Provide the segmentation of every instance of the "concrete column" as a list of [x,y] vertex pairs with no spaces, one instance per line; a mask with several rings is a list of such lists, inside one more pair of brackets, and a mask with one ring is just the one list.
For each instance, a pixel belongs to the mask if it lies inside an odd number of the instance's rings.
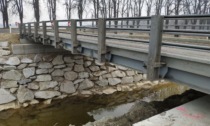
[[77,21],[73,19],[71,21],[71,29],[70,27],[71,33],[71,43],[72,41],[71,46],[72,44],[71,48],[72,54],[78,53],[77,48],[79,45],[77,38]]
[[98,61],[101,62],[105,62],[106,58],[105,60],[106,50],[106,20],[103,18],[99,18],[98,21]]

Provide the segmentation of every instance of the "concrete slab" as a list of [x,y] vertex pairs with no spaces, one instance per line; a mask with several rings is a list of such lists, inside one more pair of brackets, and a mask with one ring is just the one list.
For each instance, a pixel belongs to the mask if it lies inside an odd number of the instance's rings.
[[206,96],[201,98],[200,98],[193,101],[180,106],[152,117],[143,121],[137,123],[132,126],[209,126],[210,124],[210,96]]
[[45,53],[51,53],[62,52],[66,52],[65,50],[61,49],[55,49],[54,47],[40,44],[13,44],[11,45],[12,53],[15,54],[21,55],[24,54],[30,54]]

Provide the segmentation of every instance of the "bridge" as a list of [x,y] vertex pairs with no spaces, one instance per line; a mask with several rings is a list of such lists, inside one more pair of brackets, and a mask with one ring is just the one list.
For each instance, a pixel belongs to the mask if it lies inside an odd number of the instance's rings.
[[[187,85],[197,90],[210,94],[210,42],[204,38],[210,36],[209,24],[199,25],[195,24],[191,26],[188,24],[181,24],[180,21],[208,21],[210,17],[209,15],[186,15],[184,16],[154,16],[148,17],[126,18],[116,18],[106,19],[102,18],[96,19],[85,19],[81,20],[77,19],[67,20],[61,20],[37,22],[24,23],[19,26],[20,37],[23,39],[28,39],[37,43],[41,43],[45,45],[49,45],[67,50],[74,54],[80,54],[95,58],[102,62],[110,62],[138,70],[147,74],[148,79],[152,81],[161,78]],[[142,35],[142,38],[131,38],[132,35],[128,34]],[[167,24],[168,21],[178,22],[173,25]],[[170,40],[164,39],[168,36],[176,36]],[[191,36],[183,39],[182,36]],[[63,25],[71,23],[71,26]],[[196,27],[204,27],[199,29]],[[181,41],[185,40],[185,42]]]

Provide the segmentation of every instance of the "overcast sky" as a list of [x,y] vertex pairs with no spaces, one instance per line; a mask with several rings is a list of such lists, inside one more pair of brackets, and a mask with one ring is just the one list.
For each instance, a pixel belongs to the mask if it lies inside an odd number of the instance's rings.
[[[25,2],[24,5],[24,15],[23,22],[33,22],[35,21],[33,9],[31,5]],[[46,0],[40,0],[40,12],[41,10],[40,17],[40,21],[49,20],[48,12],[47,9],[46,5]],[[64,2],[64,0],[63,0],[57,4],[57,10],[56,15],[58,20],[61,19],[66,19],[65,8],[63,4]],[[19,16],[17,15],[12,15],[12,11],[10,7],[8,11],[9,13],[9,23],[13,25],[15,25],[15,22],[20,22],[19,20]],[[83,17],[84,18],[91,18],[91,11],[93,11],[92,7],[91,5],[87,5],[85,11],[87,12],[84,12]],[[78,19],[77,12],[75,9],[72,14],[72,18]],[[2,24],[2,17],[0,13],[0,27]],[[142,15],[145,16],[145,8],[143,8],[143,12]]]

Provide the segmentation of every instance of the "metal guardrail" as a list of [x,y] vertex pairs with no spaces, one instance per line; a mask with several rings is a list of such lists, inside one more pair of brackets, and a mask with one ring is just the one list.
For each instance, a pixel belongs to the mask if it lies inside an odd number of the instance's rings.
[[[51,21],[35,22],[20,24],[19,28],[21,38],[29,36],[31,37],[31,35],[36,43],[40,37],[38,34],[38,31],[42,31],[42,36],[43,40],[42,43],[45,44],[49,38],[46,32],[53,32],[54,36],[54,42],[50,44],[52,44],[56,49],[61,42],[60,36],[59,38],[59,33],[71,33],[71,43],[72,41],[71,49],[72,53],[77,53],[77,48],[81,45],[77,39],[77,35],[83,35],[78,33],[78,29],[90,29],[97,30],[98,35],[91,35],[98,38],[98,60],[104,63],[105,59],[105,54],[107,53],[106,46],[106,39],[116,39],[114,38],[107,37],[107,31],[113,31],[136,32],[140,32],[149,33],[150,37],[149,38],[149,50],[147,67],[148,79],[153,80],[159,77],[158,70],[163,64],[161,61],[161,54],[160,56],[161,50],[162,38],[163,34],[183,35],[198,36],[205,36],[210,37],[210,31],[208,30],[203,31],[195,29],[172,29],[170,28],[164,29],[165,26],[164,23],[165,20],[187,20],[185,19],[192,20],[210,20],[210,15],[182,15],[178,16],[159,16],[145,17],[123,18],[116,18],[106,19],[102,18],[96,19],[85,19],[59,20]],[[146,21],[148,25],[147,28],[143,28],[139,27],[134,27],[126,28],[122,27],[125,24],[121,23],[124,21],[128,24],[128,22],[132,22],[138,21],[136,22]],[[90,26],[81,26],[85,22],[92,22],[96,25]],[[58,25],[62,22],[71,23],[71,26]],[[66,32],[61,30],[67,28]],[[118,21],[122,25],[119,25]],[[129,26],[133,26],[130,23]],[[115,27],[109,27],[113,25]],[[117,26],[122,26],[120,28]],[[32,35],[32,30],[34,31]]]

